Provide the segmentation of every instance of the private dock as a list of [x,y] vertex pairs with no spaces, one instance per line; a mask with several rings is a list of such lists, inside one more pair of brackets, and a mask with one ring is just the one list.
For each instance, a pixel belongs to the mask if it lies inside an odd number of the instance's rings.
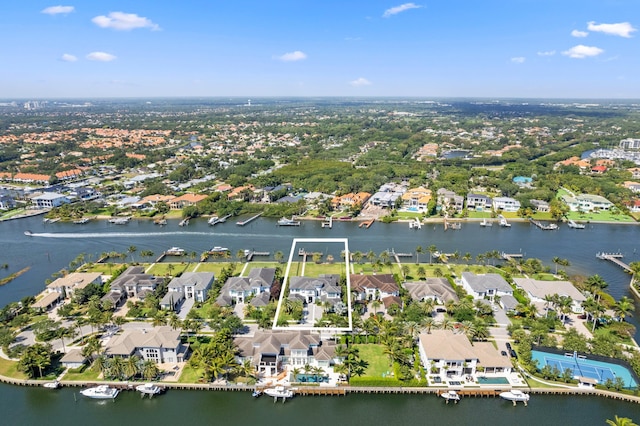
[[596,257],[599,259],[611,261],[624,269],[628,272],[633,272],[630,266],[620,260],[624,257],[622,253],[607,253],[601,252],[596,254]]
[[263,213],[261,212],[243,221],[240,221],[236,222],[236,225],[240,226],[244,226],[261,216],[262,216]]
[[542,230],[556,230],[558,229],[558,225],[553,223],[545,224],[539,221],[538,221],[531,218],[529,220],[531,224],[535,225],[537,227]]
[[190,218],[188,217],[186,218],[185,218],[179,222],[179,226],[185,226],[189,225],[189,222]]
[[332,228],[332,224],[333,220],[332,216],[327,217],[322,223],[322,228],[327,228],[331,229]]
[[417,218],[414,219],[416,220],[411,220],[409,223],[409,228],[412,229],[421,229],[422,225],[419,219]]
[[265,257],[270,255],[270,252],[263,252],[252,250],[247,250],[245,251],[246,255],[245,257],[247,261],[251,261],[255,256],[265,256]]
[[401,262],[400,258],[405,257],[405,258],[409,257],[413,257],[413,254],[411,253],[396,253],[394,249],[389,250],[386,251],[392,256],[393,256],[397,264],[400,264]]
[[371,219],[369,220],[361,222],[358,226],[361,227],[359,228],[365,227],[365,229],[367,229],[374,223],[375,219]]
[[521,258],[523,258],[523,254],[522,253],[510,254],[503,252],[500,255],[502,259],[506,260],[507,261],[514,259]]

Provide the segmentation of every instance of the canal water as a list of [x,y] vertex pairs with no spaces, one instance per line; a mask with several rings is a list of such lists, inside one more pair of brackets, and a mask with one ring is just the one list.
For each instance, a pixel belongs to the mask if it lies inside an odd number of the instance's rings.
[[[415,248],[435,245],[439,251],[478,254],[493,250],[538,258],[553,268],[552,257],[559,256],[572,262],[567,272],[586,275],[599,274],[609,283],[608,291],[616,298],[630,294],[628,288],[630,277],[614,264],[596,259],[597,252],[621,252],[627,262],[639,260],[640,227],[631,225],[611,225],[591,224],[584,230],[572,230],[563,225],[559,231],[542,231],[526,223],[514,223],[510,230],[498,227],[484,228],[473,222],[463,224],[461,230],[444,230],[442,224],[426,225],[420,230],[410,230],[407,224],[375,224],[368,229],[359,228],[357,223],[335,221],[332,229],[322,228],[320,222],[305,222],[299,227],[278,227],[275,220],[260,218],[241,228],[233,220],[210,228],[204,219],[192,220],[188,226],[180,228],[175,220],[162,227],[147,221],[132,220],[128,225],[114,225],[104,221],[93,221],[84,225],[58,223],[43,224],[41,216],[0,223],[0,264],[9,264],[9,270],[0,270],[0,278],[29,266],[29,271],[0,289],[0,306],[38,292],[44,288],[44,281],[81,253],[95,260],[103,252],[126,252],[131,245],[138,250],[128,257],[141,261],[140,251],[151,250],[157,255],[175,245],[199,254],[215,246],[228,247],[233,255],[237,250],[250,249],[288,254],[293,238],[348,238],[350,251],[379,252],[393,249],[397,252],[414,252],[414,257],[405,261],[415,261]],[[461,424],[495,425],[520,424],[600,425],[616,414],[640,420],[640,409],[638,405],[591,397],[534,396],[527,408],[496,399],[465,399],[457,405],[447,405],[434,395],[350,395],[346,397],[298,397],[284,404],[275,404],[268,398],[253,399],[248,392],[173,391],[152,400],[142,400],[134,392],[124,392],[114,403],[83,400],[74,389],[49,390],[0,385],[0,409],[9,425],[108,424],[181,424],[276,425],[303,424],[308,426],[331,424],[368,425]],[[317,244],[313,249],[331,253],[339,260],[339,248],[332,244]],[[427,253],[420,255],[421,262],[428,262]],[[35,236],[25,236],[24,230],[30,230]]]

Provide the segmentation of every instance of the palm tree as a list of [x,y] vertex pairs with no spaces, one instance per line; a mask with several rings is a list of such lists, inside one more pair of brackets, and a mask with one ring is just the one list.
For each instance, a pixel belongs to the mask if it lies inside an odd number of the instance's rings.
[[355,263],[360,263],[363,258],[363,253],[359,251],[355,251],[352,256]]
[[109,371],[111,376],[115,378],[120,379],[123,377],[125,369],[125,363],[124,359],[118,356],[115,356],[109,360]]
[[624,322],[626,316],[632,316],[632,312],[635,310],[635,306],[633,300],[625,296],[623,296],[619,301],[614,304],[614,310],[617,316]]
[[608,419],[606,421],[607,425],[612,426],[639,426],[635,423],[634,423],[632,419],[625,417],[620,417],[617,415],[615,415],[614,420]]
[[279,263],[281,263],[284,258],[284,255],[282,251],[276,251],[274,254],[274,259]]
[[419,264],[419,255],[423,253],[423,247],[420,245],[419,244],[416,248],[416,264]]
[[592,295],[596,296],[596,301],[600,301],[600,292],[605,289],[608,285],[604,279],[597,274],[587,278],[585,282],[586,287],[588,288]]
[[170,325],[173,330],[182,329],[183,325],[183,324],[181,320],[176,313],[176,312],[173,311],[169,313],[168,318],[168,324]]
[[102,355],[97,358],[96,359],[94,363],[94,369],[103,374],[103,377],[106,377],[109,366],[108,358],[105,357],[107,356]]
[[128,247],[127,252],[131,255],[131,259],[133,263],[133,253],[137,251],[137,247],[133,245],[132,245]]
[[417,269],[417,274],[419,278],[425,278],[426,276],[426,270],[423,266],[419,266]]
[[431,265],[432,261],[433,255],[437,250],[437,248],[436,246],[432,244],[427,249],[430,254],[429,258],[429,262]]
[[367,260],[372,264],[373,264],[377,256],[376,256],[375,252],[372,251],[374,250],[370,250],[366,255]]
[[160,372],[158,367],[156,363],[154,361],[150,360],[145,360],[147,361],[144,361],[141,368],[142,372],[142,376],[147,380],[151,380],[158,376],[159,372]]
[[471,253],[467,252],[463,255],[463,259],[468,265],[468,263],[472,258],[472,257]]
[[140,361],[140,357],[133,355],[128,358],[125,364],[123,369],[124,375],[128,378],[132,378],[136,376],[139,372]]

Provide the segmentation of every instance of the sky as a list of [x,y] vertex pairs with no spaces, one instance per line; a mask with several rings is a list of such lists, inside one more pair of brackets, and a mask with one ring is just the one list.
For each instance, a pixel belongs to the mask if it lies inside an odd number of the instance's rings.
[[116,1],[74,0],[48,1],[24,0],[3,3],[0,12],[0,98],[182,97],[230,97],[293,96],[555,98],[640,98],[640,0],[414,0],[193,0],[136,0]]

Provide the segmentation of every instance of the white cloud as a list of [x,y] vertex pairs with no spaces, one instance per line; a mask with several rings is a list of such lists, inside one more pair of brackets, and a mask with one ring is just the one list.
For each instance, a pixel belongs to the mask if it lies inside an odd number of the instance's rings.
[[404,4],[390,8],[385,11],[383,15],[384,18],[387,18],[397,14],[408,10],[413,9],[421,8],[422,6],[414,4],[415,3],[404,3]]
[[604,50],[594,46],[577,45],[565,51],[563,51],[562,54],[571,58],[583,59],[587,57],[594,57],[603,54]]
[[511,60],[512,64],[513,63],[521,64],[525,62],[526,58],[524,57],[512,57]]
[[101,52],[97,51],[99,52],[93,52],[89,53],[86,57],[88,60],[104,62],[108,62],[112,61],[116,59],[116,56],[113,55],[105,52]]
[[93,18],[92,22],[102,28],[108,28],[125,31],[141,28],[149,28],[152,30],[159,30],[160,27],[147,18],[139,16],[136,14],[120,12],[110,12],[107,16],[101,15]]
[[552,56],[556,54],[556,51],[554,50],[550,51],[541,51],[537,52],[537,55],[540,56]]
[[614,35],[627,38],[631,38],[631,33],[637,31],[629,22],[616,23],[612,24],[597,24],[594,21],[588,22],[588,31],[601,32],[610,35]]
[[79,59],[74,55],[66,53],[65,53],[61,56],[61,60],[67,62],[75,62]]
[[46,14],[53,15],[62,14],[66,14],[70,13],[74,11],[74,7],[72,6],[64,6],[58,5],[60,6],[51,6],[46,8],[41,11],[41,13]]
[[304,52],[300,51],[296,51],[292,52],[289,52],[282,55],[277,58],[280,60],[286,62],[291,62],[303,60],[307,58],[307,56]]
[[589,33],[585,31],[575,30],[576,29],[572,30],[571,34],[573,37],[582,38],[586,37],[590,34]]
[[373,84],[368,80],[365,78],[361,77],[357,79],[350,82],[349,84],[354,87],[358,87],[369,86]]

